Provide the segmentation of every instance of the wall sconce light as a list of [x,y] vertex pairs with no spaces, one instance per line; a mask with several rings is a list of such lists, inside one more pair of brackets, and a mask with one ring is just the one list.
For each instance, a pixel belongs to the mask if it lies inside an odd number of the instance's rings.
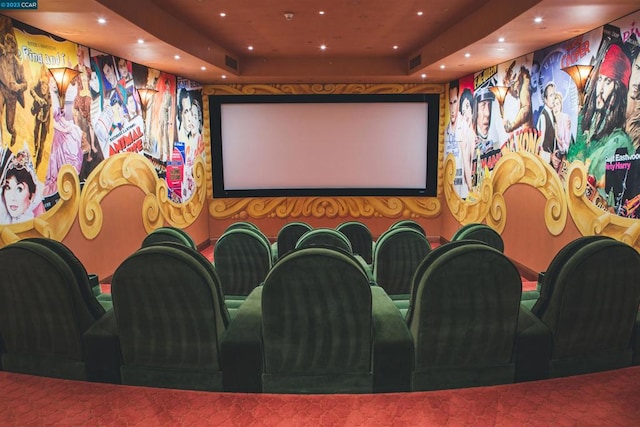
[[582,107],[584,100],[584,90],[587,82],[591,73],[593,66],[587,65],[574,65],[561,69],[571,77],[575,84],[578,92],[579,98],[579,106]]
[[65,95],[68,87],[71,82],[79,73],[79,71],[71,68],[65,67],[61,67],[59,68],[49,68],[49,71],[53,78],[57,86],[58,93],[60,101],[60,107],[61,111],[64,110]]
[[137,89],[140,100],[141,105],[141,109],[143,121],[147,120],[146,119],[147,108],[154,96],[157,92],[157,90],[149,88],[140,88],[142,89]]
[[499,104],[501,117],[502,116],[504,116],[503,106],[505,98],[510,88],[507,86],[491,86],[493,87],[489,87],[489,89],[494,95]]

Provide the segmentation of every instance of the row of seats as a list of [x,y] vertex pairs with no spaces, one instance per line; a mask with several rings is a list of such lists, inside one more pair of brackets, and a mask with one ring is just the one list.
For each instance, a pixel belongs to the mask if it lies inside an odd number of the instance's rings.
[[[237,301],[241,301],[257,286],[262,282],[273,265],[288,252],[297,248],[316,246],[328,246],[349,252],[356,256],[369,272],[371,280],[383,288],[397,303],[400,308],[406,309],[411,286],[410,280],[418,264],[431,249],[424,228],[414,220],[403,220],[395,223],[374,242],[371,233],[364,223],[356,221],[350,221],[339,225],[336,229],[322,228],[313,229],[310,225],[302,222],[287,223],[279,232],[275,241],[272,245],[266,236],[251,222],[237,222],[228,227],[215,244],[214,251],[214,262],[222,281],[225,295],[237,307]],[[502,252],[504,248],[501,237],[491,228],[483,224],[469,224],[454,236],[453,240],[466,239],[481,240]]]
[[409,391],[505,383],[617,368],[640,362],[637,315],[640,302],[640,256],[632,247],[612,239],[591,237],[572,242],[559,252],[542,277],[539,298],[521,303],[521,282],[516,267],[500,251],[478,241],[464,239],[441,245],[423,257],[413,275],[406,320],[383,288],[372,283],[361,262],[346,250],[317,246],[295,248],[276,262],[261,285],[253,289],[232,318],[229,314],[220,276],[215,266],[189,245],[160,239],[146,243],[119,266],[112,279],[112,309],[105,311],[91,291],[86,270],[68,254],[64,245],[24,240],[0,249],[0,267],[9,272],[0,282],[0,327],[2,369],[33,374],[162,387],[249,392],[336,393]]

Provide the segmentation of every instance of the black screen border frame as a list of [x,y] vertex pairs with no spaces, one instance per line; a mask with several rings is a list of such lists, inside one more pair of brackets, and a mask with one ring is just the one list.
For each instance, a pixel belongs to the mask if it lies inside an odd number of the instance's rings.
[[[258,95],[209,95],[209,106],[211,145],[213,198],[254,198],[277,197],[385,197],[401,196],[410,197],[436,197],[437,193],[440,99],[439,94],[412,94],[280,94]],[[402,102],[414,102],[427,103],[427,166],[425,188],[302,188],[225,190],[224,185],[224,166],[222,161],[221,108],[224,104],[316,103],[366,103],[369,102],[385,103]]]

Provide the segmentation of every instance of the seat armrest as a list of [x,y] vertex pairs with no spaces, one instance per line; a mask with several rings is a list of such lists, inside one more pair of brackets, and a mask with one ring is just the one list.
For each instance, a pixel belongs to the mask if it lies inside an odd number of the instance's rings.
[[98,320],[83,334],[86,356],[86,368],[87,378],[89,381],[121,384],[120,370],[122,359],[116,321],[114,312],[111,310],[107,312]]
[[521,305],[520,309],[516,334],[516,344],[514,352],[515,366],[515,381],[519,382],[545,379],[549,377],[549,363],[551,356],[553,344],[553,338],[550,330],[544,323],[527,308]]
[[374,392],[396,392],[411,391],[411,377],[413,369],[414,353],[413,339],[402,315],[391,299],[381,287],[371,286],[372,298],[373,350]]
[[253,392],[258,393],[262,392],[263,355],[262,336],[261,298],[263,288],[259,286],[252,291],[236,312],[226,331],[221,344],[221,357],[223,376],[223,390],[231,392]]

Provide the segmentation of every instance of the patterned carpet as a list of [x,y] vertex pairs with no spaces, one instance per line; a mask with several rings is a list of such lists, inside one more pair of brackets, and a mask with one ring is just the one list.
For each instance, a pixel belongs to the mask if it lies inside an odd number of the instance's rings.
[[217,393],[159,389],[70,381],[0,372],[0,425],[38,426],[47,425],[70,426],[201,426],[446,426],[640,426],[640,366],[620,370],[535,382],[499,386],[425,392],[367,395],[309,395],[305,396]]

